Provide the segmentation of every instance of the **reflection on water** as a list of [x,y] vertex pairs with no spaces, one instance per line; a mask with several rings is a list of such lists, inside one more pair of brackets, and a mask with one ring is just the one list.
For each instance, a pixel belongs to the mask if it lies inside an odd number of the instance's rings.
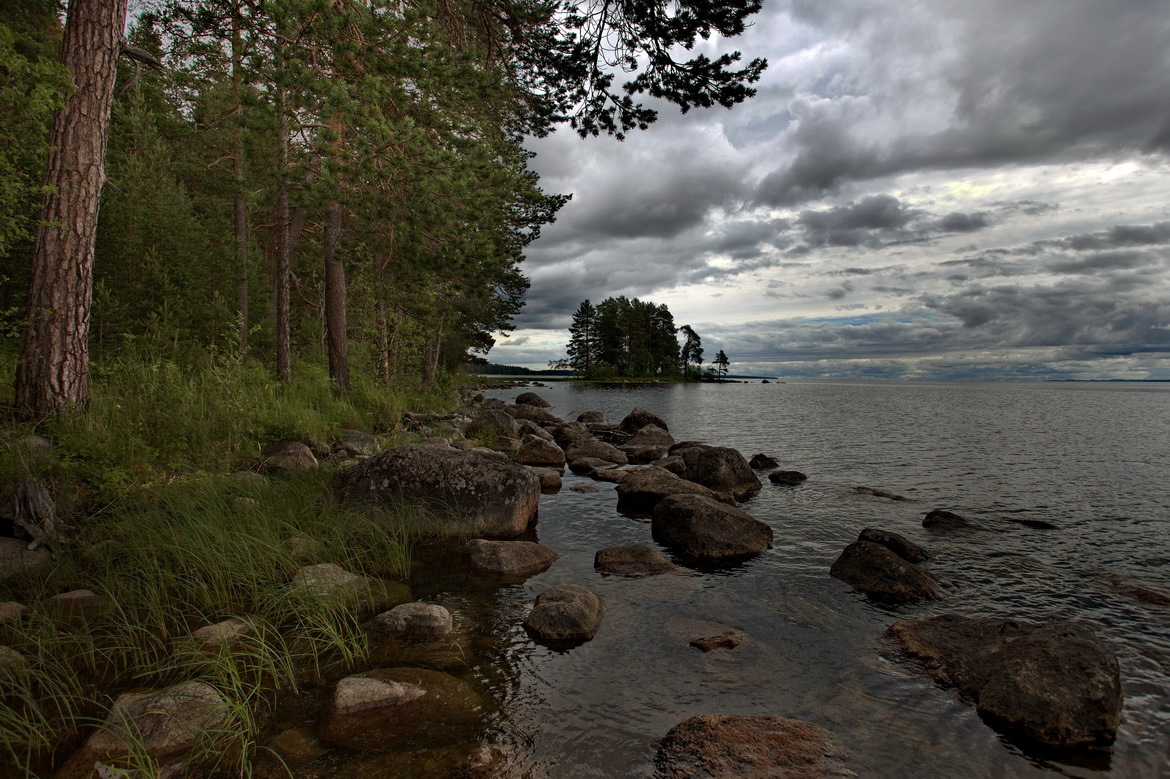
[[[799,487],[766,486],[742,508],[775,529],[773,549],[735,568],[634,579],[602,576],[593,571],[593,554],[606,546],[652,542],[648,522],[617,515],[612,485],[594,482],[601,492],[581,494],[567,488],[585,479],[567,474],[560,494],[543,496],[536,537],[561,555],[552,568],[522,584],[498,585],[466,576],[449,548],[422,552],[411,582],[417,597],[450,607],[470,635],[467,674],[500,706],[485,725],[481,740],[507,748],[495,773],[540,776],[650,776],[655,743],[677,722],[699,713],[772,714],[815,722],[833,731],[851,754],[850,767],[861,776],[1170,776],[1170,607],[1133,598],[1134,586],[1170,587],[1170,388],[1160,385],[845,384],[789,383],[606,388],[564,383],[536,390],[563,419],[597,408],[615,422],[638,405],[662,415],[674,436],[768,454],[811,477]],[[1033,620],[1082,618],[1095,624],[1121,663],[1126,703],[1116,746],[1074,759],[1030,753],[1003,739],[980,721],[970,705],[884,653],[881,633],[895,619],[947,613]],[[873,605],[827,574],[832,561],[863,527],[897,531],[933,551],[929,568],[949,582],[950,596],[940,603],[893,607]],[[562,653],[535,644],[520,625],[535,595],[561,582],[582,584],[604,597],[607,615],[595,640]],[[421,752],[415,755],[337,755],[312,763],[361,776],[448,775],[457,755]],[[748,636],[740,647],[703,653],[682,641],[679,626],[689,619],[735,628]],[[934,508],[949,508],[999,532],[933,536],[920,526],[922,515]],[[856,485],[883,489],[915,499],[900,503],[855,492]],[[1011,518],[1043,519],[1058,529],[1042,530],[1018,525]],[[488,393],[510,400],[521,390]]]

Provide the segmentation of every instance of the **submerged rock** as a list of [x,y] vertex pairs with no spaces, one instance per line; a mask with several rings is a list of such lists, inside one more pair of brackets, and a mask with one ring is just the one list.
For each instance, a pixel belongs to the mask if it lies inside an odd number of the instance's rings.
[[453,629],[453,619],[451,613],[444,607],[434,604],[412,602],[397,606],[390,610],[377,615],[371,622],[371,627],[389,636],[407,641],[419,642],[432,641],[450,634]]
[[545,642],[556,644],[580,643],[592,639],[599,630],[604,611],[603,603],[597,595],[583,587],[572,584],[559,584],[547,590],[536,598],[535,603],[524,624],[535,637]]
[[926,514],[922,522],[922,526],[930,530],[943,531],[987,530],[986,529],[953,512],[936,509]]
[[633,577],[641,577],[657,575],[679,570],[677,566],[655,549],[642,545],[629,545],[598,550],[595,556],[594,568],[601,573]]
[[765,550],[773,538],[773,529],[741,510],[701,495],[671,495],[658,503],[654,510],[651,529],[655,538],[689,561],[718,563],[733,561],[753,556]]
[[768,478],[772,483],[783,486],[793,486],[802,483],[808,479],[807,475],[801,472],[793,470],[778,470],[769,474]]
[[858,541],[847,546],[832,566],[830,572],[833,577],[843,580],[873,599],[887,603],[905,603],[939,599],[943,597],[939,580],[932,573],[909,562],[885,546],[867,541]]
[[774,458],[762,453],[757,453],[750,458],[749,462],[749,466],[754,469],[766,469],[778,467],[779,463]]
[[474,537],[506,537],[519,535],[536,516],[541,490],[539,479],[523,466],[478,455],[474,453],[421,445],[406,445],[377,455],[356,466],[337,473],[331,481],[331,489],[341,500],[361,505],[394,507],[404,501],[428,507],[436,531],[464,531]]
[[556,551],[539,543],[523,541],[493,541],[481,539],[472,539],[464,549],[473,568],[480,572],[498,576],[527,578],[547,570],[559,557]]
[[672,728],[659,744],[655,759],[658,779],[689,779],[696,777],[851,777],[857,776],[845,767],[846,755],[837,745],[828,731],[814,724],[767,715],[753,717],[705,714],[688,719]]
[[1026,623],[973,618],[949,614],[923,620],[902,620],[889,627],[888,633],[908,655],[922,662],[926,670],[940,686],[955,688],[975,701],[976,711],[996,729],[1047,747],[1066,748],[1111,743],[1115,738],[1123,702],[1118,664],[1113,652],[1098,639],[1090,625],[1078,622]]
[[853,488],[859,494],[868,495],[895,501],[906,502],[912,502],[913,499],[892,493],[884,490],[861,486]]
[[872,528],[866,528],[859,533],[858,541],[864,541],[878,544],[886,547],[905,560],[914,563],[924,562],[930,558],[926,550],[898,534],[890,531]]

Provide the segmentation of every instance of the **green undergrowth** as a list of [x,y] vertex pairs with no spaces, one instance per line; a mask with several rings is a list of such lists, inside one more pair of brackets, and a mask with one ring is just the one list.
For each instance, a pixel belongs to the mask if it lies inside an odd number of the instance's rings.
[[[279,697],[355,666],[368,652],[363,626],[371,602],[339,604],[297,591],[291,579],[302,566],[326,562],[379,580],[401,580],[408,574],[412,541],[419,536],[420,515],[406,508],[367,516],[331,501],[326,485],[333,468],[326,461],[319,472],[241,479],[233,472],[258,468],[261,448],[273,441],[295,439],[323,449],[349,427],[390,434],[403,411],[451,408],[446,394],[388,392],[358,381],[352,394],[336,396],[324,374],[303,366],[290,386],[276,384],[259,365],[215,360],[201,365],[131,362],[97,374],[90,414],[33,428],[15,427],[16,434],[35,433],[54,444],[47,456],[0,444],[0,501],[19,480],[34,475],[49,487],[68,532],[48,569],[0,582],[0,601],[18,601],[30,608],[18,621],[0,627],[0,644],[20,652],[28,667],[0,671],[0,775],[42,775],[56,768],[104,718],[117,694],[196,680],[209,683],[230,703],[229,723],[206,739],[191,762],[207,775],[247,775],[258,751],[265,719]],[[253,629],[244,641],[209,652],[193,645],[191,631],[233,617],[246,621]],[[84,618],[55,614],[47,599],[75,589],[89,589],[105,600],[105,610]],[[128,754],[104,761],[106,775],[156,775],[157,769],[141,744],[131,744]]]

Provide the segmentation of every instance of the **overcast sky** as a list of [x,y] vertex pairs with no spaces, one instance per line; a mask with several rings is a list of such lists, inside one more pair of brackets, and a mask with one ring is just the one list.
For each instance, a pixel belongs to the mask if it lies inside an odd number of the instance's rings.
[[769,0],[746,35],[706,46],[770,60],[756,97],[741,107],[680,113],[666,105],[654,127],[626,138],[580,140],[566,128],[531,144],[544,189],[574,197],[529,249],[524,269],[533,282],[516,330],[488,354],[492,362],[538,368],[563,355],[572,313],[581,301],[624,295],[668,304],[678,325],[689,324],[701,335],[707,361],[723,348],[735,373],[814,378],[1170,378],[1170,9],[1165,0]]

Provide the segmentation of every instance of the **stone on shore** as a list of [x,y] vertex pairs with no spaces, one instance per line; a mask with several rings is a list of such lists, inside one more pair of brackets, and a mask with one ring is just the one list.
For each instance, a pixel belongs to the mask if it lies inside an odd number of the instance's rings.
[[873,528],[866,528],[859,533],[858,541],[864,541],[878,544],[886,547],[905,560],[912,563],[918,563],[930,559],[927,551],[899,534],[889,531]]
[[632,434],[636,433],[648,425],[655,425],[665,431],[670,431],[666,422],[656,415],[641,407],[636,407],[619,423],[618,428],[621,432]]
[[324,563],[302,567],[294,574],[292,580],[292,592],[294,596],[305,597],[341,603],[351,603],[362,599],[369,589],[370,583],[367,577],[352,573],[333,563]]
[[627,455],[615,446],[592,438],[576,440],[565,448],[565,457],[570,464],[570,468],[574,467],[574,463],[586,458],[596,459],[616,465],[626,465],[628,461]]
[[487,408],[480,412],[463,426],[462,432],[469,438],[514,437],[518,434],[517,420],[503,410]]
[[629,545],[598,550],[595,556],[594,568],[601,573],[632,577],[641,577],[652,576],[679,570],[677,566],[655,549],[644,545]]
[[530,405],[520,404],[521,405],[507,406],[504,411],[518,420],[530,420],[541,425],[555,425],[562,424],[564,421],[542,408]]
[[527,466],[525,467],[539,479],[541,494],[549,494],[558,492],[562,486],[562,470],[560,469],[535,466]]
[[457,741],[478,724],[485,710],[482,698],[468,682],[447,673],[419,668],[400,667],[372,671],[343,678],[338,683],[317,732],[323,741],[350,749],[362,750]]
[[478,572],[496,576],[527,578],[547,570],[558,557],[557,551],[538,543],[525,541],[495,541],[480,539],[473,539],[466,544],[465,551],[472,566]]
[[685,494],[700,496],[734,505],[734,501],[729,495],[719,494],[707,487],[682,478],[666,470],[654,466],[632,471],[617,484],[616,490],[618,497],[617,510],[622,513],[638,515],[651,515],[660,501],[668,496]]
[[954,688],[974,700],[977,711],[991,726],[1013,736],[1051,748],[1070,748],[1110,743],[1114,740],[1123,703],[1118,662],[1112,651],[1097,638],[1092,628],[1084,622],[1027,623],[973,618],[949,614],[923,620],[902,620],[893,624],[887,632],[907,654],[919,661],[940,686]]
[[892,604],[936,600],[943,597],[939,580],[932,573],[909,562],[885,546],[867,541],[858,541],[847,546],[831,567],[830,572],[832,576],[848,583],[874,600]]
[[565,452],[553,441],[544,439],[534,436],[530,436],[522,442],[515,455],[515,460],[524,465],[558,468],[563,468],[566,461]]
[[255,634],[255,628],[251,623],[237,617],[232,617],[217,623],[202,627],[192,632],[190,637],[193,644],[198,650],[206,652],[215,652],[222,646],[234,646],[239,644],[249,637]]
[[657,779],[691,779],[695,777],[789,777],[793,778],[834,777],[840,778],[857,776],[845,767],[846,756],[828,731],[814,724],[768,715],[747,717],[715,714],[705,714],[693,717],[671,728],[659,744],[655,759]]
[[519,394],[514,401],[518,405],[528,405],[540,408],[550,408],[552,404],[549,403],[534,392],[529,391]]
[[605,415],[599,411],[591,410],[580,413],[577,417],[575,421],[585,424],[605,424],[606,420]]
[[986,529],[957,514],[949,511],[936,509],[926,514],[922,522],[922,526],[930,530],[950,532],[956,531],[981,530]]
[[772,472],[768,476],[769,480],[774,484],[785,486],[794,486],[807,480],[807,475],[801,472],[793,470],[780,470]]
[[757,453],[750,458],[749,465],[752,469],[763,469],[776,468],[779,464],[774,458],[762,453]]
[[331,490],[343,501],[361,505],[394,507],[405,501],[427,507],[435,531],[467,533],[473,537],[507,537],[519,535],[536,516],[541,492],[540,479],[519,464],[491,459],[469,452],[418,445],[406,445],[382,453],[335,475],[331,482]]
[[719,563],[736,561],[759,554],[767,548],[774,535],[770,527],[739,509],[700,495],[676,494],[664,498],[656,506],[653,513],[652,530],[655,539],[691,562]]
[[433,641],[451,633],[453,629],[453,619],[451,613],[444,607],[434,604],[412,602],[397,606],[374,617],[370,624],[374,629],[391,637],[406,641],[417,642]]
[[712,489],[730,494],[737,500],[742,500],[761,489],[762,484],[747,462],[737,450],[726,447],[702,446],[693,446],[684,448],[673,448],[670,453],[683,457],[685,464],[684,478]]
[[597,595],[583,587],[572,584],[559,584],[547,590],[536,598],[535,603],[524,624],[527,629],[539,640],[553,644],[575,644],[591,640],[599,630],[604,611],[602,601]]

